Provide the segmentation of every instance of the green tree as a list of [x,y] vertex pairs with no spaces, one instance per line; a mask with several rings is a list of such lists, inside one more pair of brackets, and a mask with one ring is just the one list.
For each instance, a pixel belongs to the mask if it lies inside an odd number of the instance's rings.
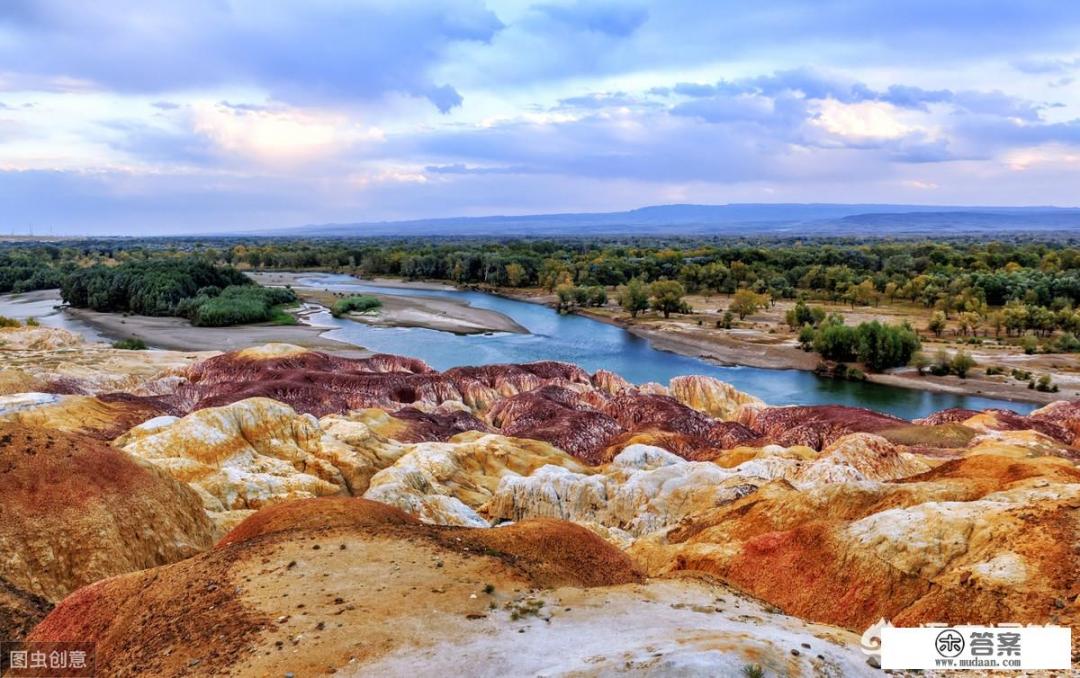
[[734,295],[730,305],[730,310],[739,316],[740,320],[744,319],[748,316],[752,315],[768,303],[768,299],[765,295],[756,293],[748,289],[739,289]]
[[691,313],[690,307],[683,299],[686,293],[684,288],[678,281],[662,279],[655,282],[650,286],[651,306],[654,310],[660,311],[666,319],[673,313]]
[[606,289],[602,286],[591,286],[586,289],[586,305],[594,307],[600,307],[607,304],[608,298]]
[[644,282],[639,278],[633,278],[625,285],[618,288],[617,296],[617,300],[620,306],[631,315],[632,319],[637,317],[638,313],[649,308],[649,292]]
[[789,327],[793,330],[801,328],[806,325],[815,325],[813,313],[806,303],[800,300],[796,303],[794,307],[788,310],[785,315],[785,320]]
[[916,352],[912,358],[911,363],[917,370],[918,374],[922,377],[925,373],[926,369],[930,366],[931,362],[928,356],[921,352]]
[[928,329],[938,337],[942,336],[946,327],[946,317],[944,312],[940,311],[935,311],[932,316],[928,324]]
[[962,379],[966,377],[971,368],[976,365],[974,359],[964,351],[960,350],[955,353],[950,362],[950,367],[952,372]]
[[877,371],[908,364],[915,353],[920,347],[918,336],[909,325],[889,326],[876,321],[860,324],[856,329],[857,359],[871,369]]
[[558,309],[561,314],[572,309],[578,301],[579,297],[582,293],[581,288],[576,287],[568,283],[564,283],[557,286],[555,290],[558,302]]
[[820,354],[826,359],[841,362],[853,361],[857,354],[857,338],[855,328],[837,322],[827,322],[818,329],[814,342],[814,350]]

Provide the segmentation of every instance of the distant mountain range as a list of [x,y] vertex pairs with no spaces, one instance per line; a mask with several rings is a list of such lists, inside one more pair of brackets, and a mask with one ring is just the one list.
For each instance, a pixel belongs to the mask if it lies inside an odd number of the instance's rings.
[[318,224],[273,231],[266,235],[285,236],[445,236],[722,235],[893,236],[1076,231],[1080,234],[1080,208],[939,206],[883,204],[746,204],[706,205],[681,204],[650,206],[622,212],[592,213],[566,213],[506,216],[458,217],[379,222]]

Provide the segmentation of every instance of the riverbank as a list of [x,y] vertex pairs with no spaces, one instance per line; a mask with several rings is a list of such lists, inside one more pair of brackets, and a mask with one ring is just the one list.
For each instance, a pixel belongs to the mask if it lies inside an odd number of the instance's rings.
[[[694,315],[664,319],[655,313],[630,320],[617,306],[609,305],[604,307],[575,309],[574,313],[621,328],[648,341],[655,348],[705,360],[721,365],[813,371],[821,361],[816,353],[803,351],[794,336],[770,333],[758,327],[725,329],[715,329],[715,320]],[[1080,398],[1080,373],[1076,372],[1076,357],[1071,355],[1027,355],[1002,351],[978,350],[969,352],[979,365],[968,377],[921,375],[913,368],[903,368],[885,373],[867,373],[866,381],[888,386],[939,393],[974,396],[1024,403],[1044,404],[1063,399]],[[554,307],[558,304],[555,295],[534,289],[499,288],[486,291],[511,299]],[[1007,373],[1014,367],[1021,370],[1049,373],[1060,390],[1055,393],[1029,389],[1027,380],[1016,380]],[[985,365],[1005,367],[1006,374],[985,376]]]
[[327,328],[308,325],[279,325],[261,324],[224,327],[194,327],[184,318],[126,315],[68,308],[64,310],[65,314],[90,327],[109,339],[140,338],[151,348],[181,351],[231,351],[269,343],[288,343],[315,350],[329,351],[348,357],[365,357],[372,354],[369,350],[346,343],[323,338]]
[[[528,330],[504,314],[490,310],[476,308],[463,301],[441,297],[384,294],[358,289],[355,294],[376,297],[383,304],[377,310],[363,313],[349,313],[346,317],[351,320],[377,326],[423,328],[466,335],[499,332],[527,334]],[[310,278],[312,274],[283,272],[247,274],[263,286],[290,286],[302,300],[328,307],[349,293],[302,284],[305,278]],[[398,289],[438,291],[454,291],[454,287],[436,283],[410,283],[388,279],[376,279],[370,282],[357,280],[357,285],[369,284]]]

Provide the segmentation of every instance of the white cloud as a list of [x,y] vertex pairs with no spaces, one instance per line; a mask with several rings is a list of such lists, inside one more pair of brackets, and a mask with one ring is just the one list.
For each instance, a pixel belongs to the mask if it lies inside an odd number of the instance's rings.
[[378,128],[364,127],[351,121],[345,115],[294,109],[245,110],[216,103],[203,102],[193,105],[193,128],[196,133],[208,137],[223,151],[270,162],[308,160],[335,154],[358,142],[382,140],[383,134]]
[[867,101],[855,103],[843,103],[833,99],[824,99],[816,106],[817,114],[811,123],[839,137],[862,139],[898,139],[916,132],[926,132],[926,129],[904,120],[904,115],[894,106],[885,102]]

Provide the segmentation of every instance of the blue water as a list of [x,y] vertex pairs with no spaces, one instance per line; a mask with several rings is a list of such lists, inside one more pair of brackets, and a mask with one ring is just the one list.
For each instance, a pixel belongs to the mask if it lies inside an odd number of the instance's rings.
[[503,333],[465,336],[419,328],[381,328],[321,313],[311,319],[317,324],[335,327],[324,336],[377,351],[418,357],[440,371],[454,366],[556,360],[576,364],[591,372],[601,369],[613,371],[634,383],[655,382],[665,384],[676,375],[702,374],[716,377],[771,404],[838,404],[865,407],[910,419],[951,407],[983,408],[1006,407],[1025,414],[1037,406],[979,397],[938,393],[873,384],[823,378],[802,370],[718,366],[707,361],[654,349],[647,341],[617,327],[576,315],[562,315],[548,307],[478,292],[413,290],[367,284],[345,275],[322,275],[301,279],[300,284],[334,291],[394,295],[448,297],[464,301],[475,307],[500,311],[531,331],[528,335]]

